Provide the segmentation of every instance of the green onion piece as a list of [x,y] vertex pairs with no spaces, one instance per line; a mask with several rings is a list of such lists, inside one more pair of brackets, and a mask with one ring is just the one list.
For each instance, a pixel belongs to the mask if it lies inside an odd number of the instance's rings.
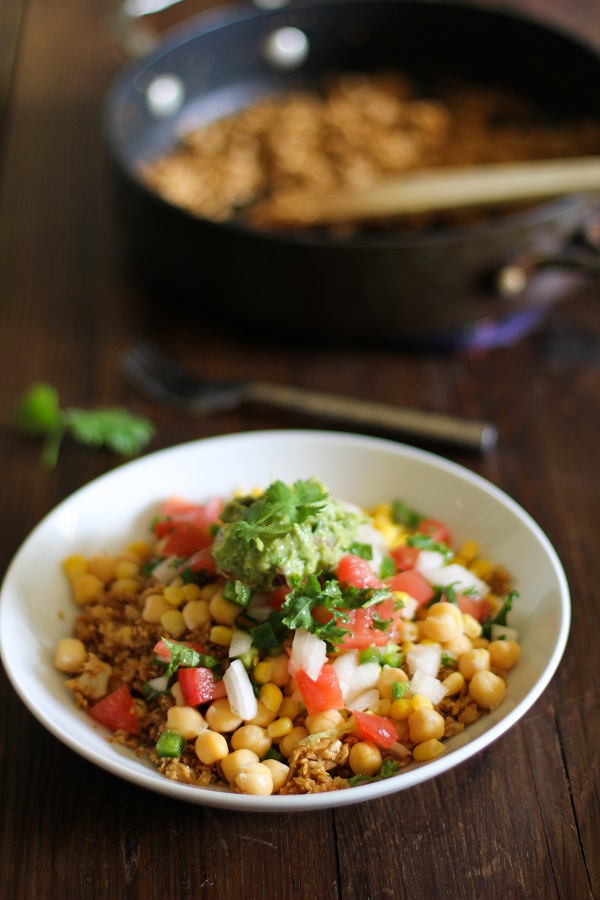
[[227,600],[236,604],[242,607],[247,608],[252,598],[253,592],[252,588],[238,580],[233,581],[228,581],[223,588],[223,597]]
[[400,648],[395,643],[388,643],[384,649],[382,656],[382,661],[384,665],[388,665],[397,668],[401,666],[404,660],[404,656]]
[[409,682],[396,681],[392,683],[392,692],[394,700],[402,699],[408,691],[409,686]]
[[259,649],[264,649],[276,646],[280,643],[280,641],[275,633],[271,624],[267,621],[249,630],[254,644]]
[[380,651],[375,647],[369,647],[359,651],[359,664],[375,662],[379,664],[383,664],[383,659]]
[[159,757],[169,757],[173,758],[180,757],[183,751],[186,742],[184,738],[180,733],[173,730],[167,729],[160,736],[156,746],[156,755]]

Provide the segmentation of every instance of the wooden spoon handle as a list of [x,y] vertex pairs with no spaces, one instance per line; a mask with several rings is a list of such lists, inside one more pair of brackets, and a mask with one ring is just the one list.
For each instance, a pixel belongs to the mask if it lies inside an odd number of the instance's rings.
[[271,205],[268,212],[272,221],[308,224],[321,224],[499,204],[548,198],[570,193],[600,191],[600,157],[579,157],[579,158],[496,164],[486,164],[452,168],[419,170],[377,183],[364,190],[338,190],[317,196],[299,193],[293,198]]

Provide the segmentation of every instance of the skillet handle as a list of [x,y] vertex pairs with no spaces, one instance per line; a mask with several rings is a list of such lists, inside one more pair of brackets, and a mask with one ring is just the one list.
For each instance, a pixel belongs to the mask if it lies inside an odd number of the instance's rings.
[[378,403],[285,385],[256,382],[244,384],[244,400],[273,406],[278,408],[342,422],[369,429],[378,429],[446,444],[452,444],[483,452],[495,446],[498,437],[496,428],[492,424],[475,420],[468,420],[448,415]]

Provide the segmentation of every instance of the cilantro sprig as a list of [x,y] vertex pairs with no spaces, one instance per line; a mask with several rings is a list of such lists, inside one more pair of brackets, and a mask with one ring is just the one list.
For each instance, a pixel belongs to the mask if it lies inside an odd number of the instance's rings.
[[37,383],[29,390],[18,404],[15,415],[16,426],[25,433],[43,438],[42,463],[48,468],[54,468],[57,463],[60,447],[64,436],[68,434],[79,443],[94,448],[104,447],[121,456],[134,456],[146,446],[155,434],[155,425],[147,419],[134,415],[122,407],[83,409],[74,407],[66,408],[61,407],[57,390],[49,384]]
[[164,674],[168,678],[177,671],[180,666],[193,668],[200,667],[210,668],[216,674],[220,673],[221,663],[217,658],[210,655],[204,654],[184,644],[170,641],[163,637],[162,641],[170,652],[171,656]]
[[306,481],[298,480],[292,485],[287,485],[280,480],[274,481],[257,500],[253,498],[243,511],[240,519],[233,525],[232,534],[241,538],[248,544],[261,540],[264,536],[275,537],[285,536],[294,525],[304,523],[307,519],[320,511],[326,503],[328,498],[325,489],[316,481],[311,479]]
[[357,775],[350,777],[348,780],[349,785],[353,786],[370,783],[388,778],[396,775],[399,771],[399,764],[394,760],[388,760],[383,761],[379,772],[373,776]]

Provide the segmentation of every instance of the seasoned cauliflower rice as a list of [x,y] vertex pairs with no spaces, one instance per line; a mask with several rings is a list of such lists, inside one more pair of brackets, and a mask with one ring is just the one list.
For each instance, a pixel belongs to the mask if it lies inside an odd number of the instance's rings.
[[508,672],[519,660],[518,634],[506,622],[516,594],[505,569],[482,558],[474,540],[453,551],[449,527],[396,501],[381,503],[368,512],[333,499],[316,479],[286,485],[277,480],[264,491],[198,504],[177,499],[167,500],[149,528],[149,540],[132,544],[119,553],[69,557],[63,564],[78,610],[73,635],[58,642],[54,665],[66,675],[77,706],[112,733],[110,739],[151,760],[168,779],[202,787],[216,785],[254,795],[310,793],[337,790],[395,775],[411,761],[426,762],[444,753],[445,741],[503,702]]

